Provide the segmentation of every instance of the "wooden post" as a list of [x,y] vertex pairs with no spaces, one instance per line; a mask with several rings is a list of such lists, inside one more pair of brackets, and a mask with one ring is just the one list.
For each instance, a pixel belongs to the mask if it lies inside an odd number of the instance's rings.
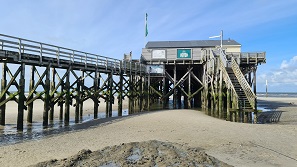
[[19,87],[18,92],[19,90],[19,97],[18,108],[17,125],[17,129],[18,131],[22,131],[23,129],[23,122],[24,110],[25,94],[24,96],[25,88],[25,63],[21,63],[20,68],[21,68],[20,72]]
[[[64,95],[59,98],[59,103],[58,101],[59,104],[58,105],[60,106],[59,119],[61,122],[63,119],[63,112],[64,108],[63,110],[64,102]],[[59,93],[64,94],[64,89],[65,85],[64,87],[64,81],[60,81],[62,82],[61,85],[61,92]]]
[[150,73],[148,76],[148,87],[147,92],[148,90],[147,99],[147,103],[148,107],[147,105],[147,110],[150,111]]
[[84,96],[84,85],[85,81],[84,83],[85,80],[84,75],[84,71],[81,71],[81,79],[80,86],[81,88],[80,101],[79,113],[81,120],[83,116],[83,110]]
[[[191,107],[191,102],[192,98],[190,98],[191,94],[191,72],[189,72],[188,75],[188,89],[187,104],[187,108],[191,108],[192,106]],[[188,67],[188,70],[191,70],[190,64]]]
[[167,98],[165,98],[166,92],[166,88],[167,90],[166,85],[166,78],[164,74],[162,82],[163,93],[162,91],[163,94],[162,97],[163,95],[162,100],[162,108],[165,109],[166,107],[166,102]]
[[[6,91],[4,94],[4,91],[7,85],[6,75],[7,67],[7,63],[2,63],[2,72],[1,87],[1,93],[3,93],[3,95],[0,100],[0,101],[4,101],[6,98]],[[0,125],[3,125],[4,127],[5,123],[5,116],[6,108],[6,104],[3,104],[0,108]]]
[[143,78],[140,73],[139,80],[139,108],[140,112],[143,111],[143,81],[142,83]]
[[222,88],[223,78],[223,74],[221,70],[218,72],[220,73],[219,88],[219,99],[218,97],[219,103],[219,108],[218,106],[219,114],[219,118],[223,118],[223,101]]
[[134,112],[133,102],[134,98],[134,85],[133,87],[134,83],[134,79],[133,75],[130,74],[129,79],[129,87],[128,85],[129,89],[129,103],[128,101],[129,108],[128,106],[129,110],[129,114],[133,114]]
[[[257,67],[254,67],[253,70],[253,82],[254,80],[253,84],[254,82],[253,88],[254,86],[254,94],[258,93],[256,91],[256,73]],[[254,123],[257,123],[257,98],[255,98],[255,106],[254,119]]]
[[70,94],[70,83],[69,79],[70,77],[70,73],[71,67],[68,68],[69,71],[66,77],[65,89],[66,93],[65,98],[65,106],[64,121],[66,125],[68,125],[70,120],[70,99],[71,101]]
[[231,99],[230,94],[230,90],[228,87],[227,92],[227,116],[226,120],[229,121],[231,121],[230,114],[230,97]]
[[56,72],[55,68],[52,68],[52,74],[51,78],[52,76],[51,82],[51,86],[50,91],[51,89],[51,94],[53,94],[52,98],[51,96],[50,99],[50,113],[49,120],[52,121],[54,120],[54,105],[55,107],[54,100],[53,102],[55,92],[53,92],[55,88],[55,78]]
[[[32,101],[32,102],[28,104],[27,122],[30,123],[34,122],[33,121],[33,105],[34,107],[33,102],[35,101]],[[33,91],[35,82],[34,78],[35,70],[35,66],[31,66],[31,74],[29,88],[29,92],[31,93]],[[33,99],[34,92],[29,98],[28,96],[28,101],[32,99]]]
[[[123,109],[122,107],[123,103],[122,105],[123,101],[123,88],[124,90],[123,83],[123,72],[124,71],[120,70],[119,77],[120,77],[119,80],[119,84],[118,99],[118,116],[122,116],[122,111]],[[121,68],[120,69],[122,69],[122,62],[120,62],[120,64]]]
[[76,99],[75,114],[75,123],[78,123],[80,118],[79,109],[80,109],[81,97],[81,92],[82,94],[81,89],[81,83],[82,79],[80,76],[78,79],[77,77],[77,82],[76,95]]
[[98,95],[97,96],[99,86],[98,82],[99,84],[100,75],[97,68],[95,69],[94,80],[94,95],[93,99],[94,103],[94,119],[97,119],[98,117],[98,110],[99,106]]
[[177,80],[176,75],[176,64],[174,64],[174,76],[173,80],[174,78],[173,89],[174,87],[173,96],[173,108],[176,109],[177,107],[177,91],[175,87],[176,85],[176,78]]
[[50,66],[48,66],[45,71],[46,75],[45,76],[45,87],[44,85],[45,93],[44,103],[43,118],[43,126],[48,126],[48,119],[50,104],[50,94],[49,96],[50,88]]
[[112,71],[107,75],[109,75],[108,86],[108,99],[106,103],[108,103],[107,106],[108,106],[107,109],[108,117],[112,117],[112,111],[113,97],[112,92],[113,84]]

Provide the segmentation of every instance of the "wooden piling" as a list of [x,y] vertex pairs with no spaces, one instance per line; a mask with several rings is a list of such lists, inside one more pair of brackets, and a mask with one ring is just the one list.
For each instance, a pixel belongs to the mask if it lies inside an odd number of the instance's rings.
[[231,108],[230,104],[231,98],[230,94],[230,90],[228,87],[226,94],[227,92],[227,116],[226,120],[229,121],[231,121],[231,118],[230,115],[231,117],[230,112],[230,106]]
[[21,63],[19,69],[20,67],[20,75],[18,91],[19,92],[18,95],[19,95],[18,108],[17,125],[17,129],[18,131],[22,131],[23,129],[23,124],[24,110],[25,104],[24,106],[25,98],[25,67],[25,63]]
[[113,96],[112,92],[113,90],[113,77],[112,77],[113,75],[111,71],[108,75],[109,75],[108,90],[108,99],[107,104],[108,102],[108,109],[107,107],[108,113],[108,117],[112,117],[112,112]]
[[191,68],[190,64],[188,67],[188,73],[189,71],[188,76],[188,84],[187,89],[188,87],[187,103],[187,108],[191,108],[192,106],[191,105],[191,101],[192,99],[190,97],[192,92],[191,89],[191,74],[190,76],[191,72],[190,74]]
[[52,94],[52,96],[50,96],[50,109],[49,120],[52,121],[54,120],[54,106],[55,106],[54,102],[54,98],[55,92],[54,93],[55,89],[55,83],[56,69],[54,68],[52,68],[51,84],[50,87],[50,94]]
[[81,89],[81,83],[82,79],[81,76],[77,78],[77,82],[76,93],[75,101],[76,99],[75,112],[75,122],[78,123],[80,119],[80,114],[79,109],[80,111],[80,106],[82,99],[81,100],[82,95],[80,94],[82,94]]
[[48,66],[45,70],[45,78],[44,93],[45,91],[44,101],[43,118],[43,126],[48,126],[48,117],[50,106],[50,93],[49,95],[50,89],[50,66]]
[[[5,100],[6,98],[6,92],[4,92],[7,85],[6,75],[7,67],[7,63],[2,63],[2,72],[1,87],[1,91],[2,97],[0,99],[1,102]],[[1,107],[0,105],[0,125],[5,125],[5,117],[6,107],[6,103],[4,103],[4,105],[3,103]]]
[[98,69],[95,70],[94,79],[94,86],[93,84],[94,91],[94,95],[93,99],[94,103],[94,119],[97,119],[98,117],[98,109],[99,107],[98,94],[99,85],[100,75],[98,71]]
[[67,70],[69,71],[66,74],[66,80],[64,89],[66,89],[63,91],[67,92],[65,94],[65,105],[64,120],[65,125],[68,125],[70,120],[70,99],[71,101],[70,92],[70,79],[69,81],[71,68],[70,66]]
[[[166,99],[168,98],[165,97],[166,93],[166,78],[164,74],[162,81],[162,88],[161,89],[163,93],[162,97],[163,95],[162,100],[162,108],[165,109],[166,107]],[[163,91],[162,89],[163,87]]]
[[[123,74],[124,76],[122,69],[119,74],[119,81],[118,96],[118,116],[122,116],[122,112],[123,108],[122,109],[123,103],[123,88],[124,90],[123,83],[123,76],[124,78]],[[121,68],[122,66],[122,61],[120,64]]]
[[222,96],[223,89],[222,91],[223,87],[222,88],[223,80],[223,74],[221,70],[219,72],[220,77],[219,82],[219,94],[218,101],[219,99],[218,106],[219,118],[223,118],[223,94]]
[[[31,101],[33,98],[34,92],[33,94],[34,89],[35,79],[34,74],[35,76],[35,66],[31,66],[31,73],[29,87],[29,94],[30,94],[32,95],[27,97],[27,101]],[[32,123],[33,121],[33,112],[34,104],[33,106],[34,101],[33,101],[29,103],[28,106],[27,121],[28,123]]]
[[81,90],[80,90],[81,92],[80,97],[81,101],[80,99],[79,109],[79,113],[81,120],[83,116],[83,110],[84,96],[84,86],[85,80],[84,73],[85,73],[82,69],[81,72],[81,80],[80,84]]
[[61,87],[60,85],[61,89],[60,95],[61,93],[58,104],[60,107],[59,116],[59,120],[62,121],[63,120],[64,106],[64,89],[65,85],[63,79],[61,82]]

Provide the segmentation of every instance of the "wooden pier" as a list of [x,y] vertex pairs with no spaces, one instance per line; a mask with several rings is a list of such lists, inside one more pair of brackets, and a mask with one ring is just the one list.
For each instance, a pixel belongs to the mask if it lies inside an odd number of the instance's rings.
[[[115,100],[118,100],[118,115],[122,116],[122,102],[124,98],[129,98],[129,114],[143,110],[146,104],[145,95],[146,82],[144,82],[146,73],[146,66],[137,62],[127,61],[115,59],[61,47],[38,42],[0,34],[0,61],[2,64],[2,70],[0,102],[0,125],[5,125],[5,118],[6,108],[7,101],[15,101],[18,106],[17,125],[17,130],[23,130],[24,110],[28,110],[27,119],[28,124],[33,122],[32,117],[34,110],[34,101],[39,98],[44,102],[43,117],[43,126],[48,126],[49,122],[54,120],[54,112],[59,112],[59,119],[64,121],[66,125],[70,122],[70,106],[75,107],[75,123],[82,119],[84,101],[91,99],[94,101],[94,120],[98,117],[99,98],[105,99],[106,105],[106,117],[112,117],[112,106]],[[14,64],[18,69],[14,72],[8,68],[8,64]],[[61,107],[59,111],[54,111],[55,104]],[[84,82],[87,80],[92,80],[92,84]],[[10,91],[12,87],[18,91],[14,92]],[[29,86],[25,87],[25,82],[29,82]],[[30,74],[30,78],[25,76],[25,73]],[[30,91],[26,97],[25,91]],[[41,88],[42,92],[37,90]]]
[[[233,40],[223,40],[220,48],[220,40],[182,41],[170,41],[148,42],[141,55],[140,61],[126,60],[120,60],[89,53],[6,35],[0,34],[0,61],[2,65],[1,91],[0,98],[0,125],[5,125],[6,106],[7,101],[15,101],[18,106],[17,125],[17,130],[23,130],[24,110],[27,110],[27,123],[33,123],[34,101],[39,98],[44,102],[43,117],[43,126],[47,127],[54,118],[54,113],[59,112],[59,119],[68,124],[70,119],[70,106],[75,107],[75,122],[82,120],[84,100],[92,99],[94,103],[94,119],[98,118],[99,99],[103,99],[106,103],[106,117],[112,117],[112,106],[115,100],[118,100],[118,115],[121,116],[123,108],[122,103],[124,98],[129,98],[129,114],[146,110],[150,110],[153,103],[161,103],[164,109],[171,105],[171,108],[202,108],[206,114],[231,121],[244,122],[258,122],[252,119],[252,113],[257,120],[256,76],[257,65],[266,62],[265,52],[255,53],[244,53],[240,52],[241,45]],[[18,68],[14,71],[8,68],[8,64],[13,64]],[[61,106],[58,112],[53,110],[55,105]],[[13,86],[17,92],[10,91]],[[92,84],[85,82],[92,79]],[[27,72],[31,77],[25,77]],[[25,82],[29,82],[27,88]],[[29,91],[28,95],[24,94]]]

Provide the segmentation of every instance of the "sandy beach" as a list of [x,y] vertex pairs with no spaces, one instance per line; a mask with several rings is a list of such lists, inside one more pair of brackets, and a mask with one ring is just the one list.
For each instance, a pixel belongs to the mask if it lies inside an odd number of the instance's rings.
[[157,140],[163,142],[170,142],[177,143],[190,148],[200,148],[208,154],[230,165],[237,166],[273,166],[277,167],[282,166],[297,166],[297,99],[295,98],[258,98],[259,107],[269,108],[283,112],[279,123],[267,124],[250,124],[230,122],[207,116],[203,112],[195,110],[171,110],[148,112],[132,116],[120,118],[109,123],[100,124],[87,129],[64,133],[57,135],[48,136],[40,140],[31,140],[16,144],[10,145],[0,146],[0,166],[26,166],[53,159],[63,159],[74,155],[84,149],[94,151],[102,149],[108,146],[119,145],[123,143],[137,142]]

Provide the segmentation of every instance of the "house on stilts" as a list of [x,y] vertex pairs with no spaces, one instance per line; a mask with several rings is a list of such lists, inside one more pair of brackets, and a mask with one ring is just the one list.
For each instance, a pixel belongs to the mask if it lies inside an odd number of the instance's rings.
[[241,44],[234,40],[204,40],[182,41],[149,41],[142,50],[141,62],[147,65],[148,81],[149,92],[148,94],[149,104],[157,103],[162,103],[164,108],[201,108],[209,115],[223,119],[239,122],[251,122],[257,119],[256,75],[257,66],[266,62],[266,52],[241,52]]

